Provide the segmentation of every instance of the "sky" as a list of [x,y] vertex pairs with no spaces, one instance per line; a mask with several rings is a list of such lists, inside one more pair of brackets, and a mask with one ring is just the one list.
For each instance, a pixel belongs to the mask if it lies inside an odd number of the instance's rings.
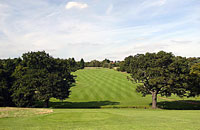
[[54,57],[65,58],[73,57],[77,60],[84,58],[85,61],[95,60],[102,60],[106,58],[113,60],[121,60],[130,55],[134,55],[140,53],[164,51],[172,53],[179,56],[190,57],[200,57],[200,0],[78,0],[74,1],[66,0],[0,0],[0,59],[20,57],[24,53],[31,51],[45,51]]

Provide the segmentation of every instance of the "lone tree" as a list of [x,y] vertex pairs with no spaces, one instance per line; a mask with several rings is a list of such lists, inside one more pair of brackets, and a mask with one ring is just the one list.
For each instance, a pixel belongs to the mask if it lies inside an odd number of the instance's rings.
[[152,108],[157,108],[157,95],[159,94],[162,96],[169,96],[173,93],[182,96],[186,93],[185,89],[187,86],[187,76],[189,73],[189,69],[188,64],[186,60],[186,58],[179,57],[175,57],[172,53],[167,53],[163,51],[161,51],[157,53],[153,53],[139,54],[134,56],[131,62],[131,68],[130,66],[132,80],[140,84],[137,86],[136,91],[143,94],[143,96],[147,96],[145,95],[150,94],[152,95]]
[[18,106],[33,106],[36,100],[37,101],[44,101],[44,106],[47,107],[49,106],[49,99],[52,97],[63,100],[69,96],[69,90],[72,85],[75,81],[73,77],[74,76],[69,73],[71,72],[70,67],[66,61],[64,60],[59,59],[55,59],[48,54],[43,51],[41,52],[31,52],[23,54],[22,58],[23,58],[21,64],[17,66],[13,75],[16,79],[12,87],[13,94],[12,95],[14,103]]
[[80,69],[84,69],[85,65],[85,63],[83,59],[84,58],[81,58],[80,63]]

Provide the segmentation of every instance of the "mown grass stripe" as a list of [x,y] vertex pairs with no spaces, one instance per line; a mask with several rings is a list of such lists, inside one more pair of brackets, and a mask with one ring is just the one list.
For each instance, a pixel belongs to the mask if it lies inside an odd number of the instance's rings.
[[77,75],[76,82],[77,80],[76,86],[72,88],[71,89],[71,93],[70,98],[65,101],[76,102],[82,101],[83,102],[98,101],[96,102],[103,101],[117,102],[119,103],[118,107],[121,104],[127,106],[133,106],[138,105],[147,106],[151,103],[151,99],[150,97],[144,98],[140,96],[142,95],[135,93],[135,88],[136,84],[133,84],[125,78],[130,74],[128,74],[123,73],[110,69],[106,69],[103,68],[99,69],[89,69],[79,70],[74,73],[74,75]]

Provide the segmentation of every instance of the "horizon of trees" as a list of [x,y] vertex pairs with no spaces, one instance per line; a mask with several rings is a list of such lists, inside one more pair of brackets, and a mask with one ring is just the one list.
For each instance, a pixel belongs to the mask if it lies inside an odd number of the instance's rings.
[[102,61],[94,60],[89,61],[91,62],[86,62],[85,65],[85,67],[97,67],[110,68],[111,69],[115,67],[119,67],[119,65],[120,61],[112,61],[106,58]]
[[166,96],[171,96],[172,93],[181,97],[185,96],[189,97],[193,96],[194,97],[200,95],[200,57],[184,58],[186,57],[176,56],[171,53],[169,53],[162,51],[155,53],[135,54],[137,55],[125,57],[124,61],[112,61],[108,59],[104,59],[103,61],[93,60],[89,62],[84,62],[83,58],[79,61],[75,61],[75,58],[62,59],[58,58],[54,58],[44,51],[39,51],[37,52],[32,52],[24,53],[21,58],[7,59],[0,59],[0,106],[34,107],[38,102],[43,102],[45,107],[49,107],[49,99],[53,97],[62,100],[67,99],[70,93],[70,88],[74,86],[75,81],[75,77],[71,73],[76,71],[85,67],[95,67],[114,68],[120,71],[130,73],[131,77],[126,78],[134,83],[139,83],[137,86],[136,91],[144,96],[151,94],[152,96],[152,108],[156,108],[157,100],[157,95]]

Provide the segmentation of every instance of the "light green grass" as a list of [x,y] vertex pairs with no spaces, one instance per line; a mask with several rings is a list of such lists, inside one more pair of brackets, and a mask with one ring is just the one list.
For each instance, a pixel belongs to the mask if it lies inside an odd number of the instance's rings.
[[181,130],[185,129],[192,130],[199,130],[200,126],[200,110],[195,111],[187,110],[163,110],[141,109],[54,109],[54,113],[39,115],[33,115],[24,117],[20,117],[0,118],[0,129],[5,130],[116,130],[158,130]]
[[[141,97],[143,96],[135,91],[137,83],[133,84],[132,82],[127,80],[127,76],[129,76],[129,74],[116,71],[112,69],[98,68],[90,68],[88,69],[79,70],[74,73],[73,74],[77,76],[75,86],[71,88],[71,94],[69,98],[63,102],[59,102],[61,101],[55,99],[51,99],[51,106],[61,108],[61,107],[66,108],[96,108],[115,107],[119,107],[123,108],[124,107],[147,108],[151,107],[151,95],[145,96],[147,97]],[[173,106],[177,104],[177,102],[167,102],[167,106],[166,103],[157,104],[160,105],[162,109],[163,108],[178,109],[200,109],[200,103],[195,102],[195,104],[199,104],[197,106],[191,105],[187,106],[188,103],[182,102],[178,102],[178,108],[177,108]],[[184,98],[182,99],[174,95],[172,97],[164,98],[160,98],[160,96],[158,96],[158,102],[161,101],[161,102],[165,101],[176,100],[199,100],[199,98],[188,98],[190,99]]]
[[[151,102],[151,95],[146,97],[143,97],[139,94],[135,92],[136,84],[134,84],[130,81],[127,80],[127,78],[128,74],[116,71],[111,69],[105,69],[103,68],[99,69],[89,69],[79,70],[73,74],[77,75],[76,82],[76,86],[71,88],[71,93],[70,98],[64,101],[73,102],[71,105],[72,106],[68,105],[67,107],[149,107]],[[60,100],[51,99],[51,101],[55,102]],[[62,103],[58,103],[57,106],[61,105],[62,107]]]

